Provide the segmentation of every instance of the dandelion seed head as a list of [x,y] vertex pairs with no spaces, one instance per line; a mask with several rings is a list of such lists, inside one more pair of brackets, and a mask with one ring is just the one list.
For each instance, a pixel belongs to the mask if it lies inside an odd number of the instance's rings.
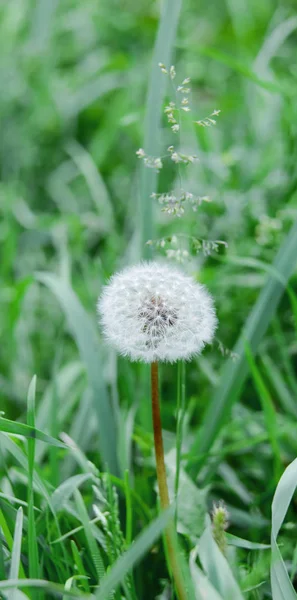
[[106,339],[118,351],[132,360],[145,362],[164,361],[173,362],[179,359],[188,359],[200,353],[205,345],[212,341],[217,322],[212,298],[203,286],[177,268],[160,262],[153,261],[126,268],[112,277],[109,283],[104,289],[98,303],[98,310]]

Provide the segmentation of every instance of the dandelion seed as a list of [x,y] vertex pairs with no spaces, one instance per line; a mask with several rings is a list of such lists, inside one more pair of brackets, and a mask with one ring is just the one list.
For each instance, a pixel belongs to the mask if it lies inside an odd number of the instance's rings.
[[216,328],[216,318],[212,298],[204,287],[178,269],[159,262],[149,262],[127,268],[113,276],[110,282],[104,289],[97,305],[106,338],[122,355],[129,356],[132,361],[140,360],[150,363],[159,360],[173,362],[179,359],[188,359],[201,352],[205,344],[211,342]]

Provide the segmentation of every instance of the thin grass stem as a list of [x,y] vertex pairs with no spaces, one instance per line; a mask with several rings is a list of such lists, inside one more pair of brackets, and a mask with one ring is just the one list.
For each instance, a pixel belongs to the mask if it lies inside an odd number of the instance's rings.
[[131,494],[129,478],[129,472],[126,468],[124,475],[125,488],[126,508],[126,539],[127,547],[131,546],[132,540],[132,509]]

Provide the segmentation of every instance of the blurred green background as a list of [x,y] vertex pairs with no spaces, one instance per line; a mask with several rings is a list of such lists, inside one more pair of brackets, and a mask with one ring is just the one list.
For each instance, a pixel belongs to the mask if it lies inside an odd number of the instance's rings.
[[[188,189],[213,198],[196,212],[188,210],[180,220],[164,215],[153,199],[143,196],[141,165],[134,152],[145,144],[148,84],[157,65],[151,60],[160,19],[161,2],[98,0],[1,0],[0,5],[0,107],[1,129],[0,162],[0,330],[1,334],[0,367],[1,409],[7,418],[22,419],[25,413],[27,388],[34,373],[38,374],[37,426],[53,435],[65,430],[86,451],[97,457],[98,434],[85,369],[88,352],[77,328],[81,310],[63,290],[72,288],[84,309],[88,325],[81,319],[81,329],[97,337],[96,300],[105,281],[116,270],[145,256],[142,234],[146,227],[146,202],[152,223],[147,226],[157,239],[179,233],[206,240],[223,240],[229,246],[207,256],[183,242],[190,256],[183,266],[208,285],[215,298],[220,323],[215,342],[201,357],[187,366],[186,467],[195,480],[202,455],[212,447],[213,457],[199,472],[198,484],[211,486],[210,500],[223,497],[228,506],[233,531],[267,543],[271,500],[280,471],[297,455],[297,441],[295,431],[297,378],[294,315],[296,280],[297,234],[293,228],[297,217],[297,68],[296,61],[297,19],[295,2],[266,0],[183,1],[172,57],[179,81],[191,77],[193,119],[203,119],[215,109],[221,110],[216,127],[193,129],[191,119],[186,119],[180,146],[197,155],[200,161],[183,172]],[[115,357],[101,342],[102,359],[97,369],[112,402],[113,410],[127,427],[119,433],[117,453],[123,449],[123,466],[130,464],[132,447],[139,488],[149,505],[153,505],[152,477],[147,481],[140,467],[152,448],[147,368]],[[163,416],[167,448],[174,446],[176,373],[173,366],[162,366]],[[160,107],[151,102],[149,110],[161,124],[154,146],[163,154],[173,138]],[[247,366],[242,345],[229,355],[242,330],[259,359],[249,359],[251,374],[245,379]],[[177,172],[166,162],[158,181],[159,192],[171,189]],[[288,555],[293,555],[295,524],[286,533]],[[42,285],[40,271],[56,274],[55,284]],[[262,558],[253,577],[261,579],[262,575]],[[290,276],[291,294],[281,296]],[[74,471],[67,460],[63,474]],[[164,22],[164,48],[169,33]],[[172,99],[168,87],[163,101]],[[247,321],[255,305],[254,321]],[[280,250],[278,267],[273,263]]]
[[[4,410],[17,417],[23,408],[24,392],[33,373],[38,373],[40,388],[44,388],[51,373],[58,346],[63,346],[62,363],[72,358],[76,351],[65,330],[60,310],[50,294],[33,281],[35,271],[45,270],[58,273],[70,279],[82,302],[95,319],[95,303],[103,280],[125,262],[139,258],[132,239],[138,229],[139,167],[135,152],[143,143],[145,102],[153,48],[160,14],[160,3],[102,1],[86,0],[83,6],[76,1],[13,0],[1,3],[1,82],[0,101],[1,123],[1,227],[0,231],[1,255],[0,329],[2,338],[1,375]],[[198,131],[194,149],[201,162],[190,171],[188,185],[213,198],[212,204],[202,206],[198,213],[187,214],[180,223],[163,217],[157,207],[157,237],[183,230],[203,239],[220,239],[229,243],[228,255],[237,258],[256,258],[270,263],[296,216],[296,70],[295,59],[297,18],[293,13],[293,3],[255,2],[197,3],[186,0],[182,6],[174,60],[179,78],[191,77],[193,113],[199,120],[217,108],[222,111],[216,128]],[[224,346],[231,348],[265,280],[265,273],[243,264],[222,264],[211,258],[206,261],[199,256],[195,259],[198,271],[205,261],[203,278],[209,284],[215,296],[221,324],[218,336]],[[160,191],[169,189],[174,175],[168,166],[162,172]],[[164,147],[170,135],[167,127],[161,135]],[[214,352],[209,361],[224,360]],[[291,314],[283,315],[285,327]]]

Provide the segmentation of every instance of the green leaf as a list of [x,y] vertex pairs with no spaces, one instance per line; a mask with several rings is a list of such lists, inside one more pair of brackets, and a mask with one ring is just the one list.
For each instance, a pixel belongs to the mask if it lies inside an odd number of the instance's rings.
[[54,597],[58,595],[62,596],[63,594],[71,598],[76,597],[80,600],[94,600],[94,595],[84,594],[81,591],[72,589],[71,591],[65,589],[64,585],[59,584],[45,580],[39,579],[15,579],[13,580],[4,580],[0,581],[0,590],[10,590],[17,587],[28,588],[38,588],[46,590],[52,593]]
[[276,418],[276,412],[270,395],[265,383],[253,357],[252,353],[248,344],[246,344],[245,349],[247,358],[258,395],[261,402],[266,427],[274,457],[274,474],[277,482],[281,473],[282,465],[281,460],[280,449],[278,439],[278,426]]
[[[37,538],[34,511],[34,492],[33,483],[35,454],[35,438],[29,436],[28,441],[28,505],[28,550],[29,574],[31,578],[37,578],[40,576]],[[29,427],[35,428],[35,405],[36,383],[36,376],[34,376],[29,387],[27,401],[27,423]],[[41,597],[38,591],[32,590],[32,599],[37,600]]]
[[269,378],[275,389],[280,404],[285,412],[287,412],[292,416],[296,418],[297,416],[297,407],[296,402],[294,397],[291,393],[279,368],[277,364],[266,353],[262,357],[262,361],[265,368],[267,377]]
[[74,491],[86,481],[92,478],[92,473],[87,473],[85,474],[81,474],[75,475],[69,478],[63,482],[60,486],[56,488],[51,497],[52,506],[56,512],[61,511],[67,502],[69,498],[73,495]]
[[227,600],[244,600],[240,588],[235,580],[226,558],[222,554],[212,536],[210,519],[208,517],[206,528],[199,541],[198,552],[201,563],[211,583],[223,598]]
[[0,431],[11,434],[25,436],[23,437],[39,440],[47,444],[59,447],[64,449],[68,448],[63,443],[55,439],[39,430],[34,427],[21,423],[13,421],[0,417]]
[[110,230],[114,224],[113,221],[113,208],[107,187],[90,153],[75,140],[72,140],[66,144],[66,150],[81,173],[84,177],[88,187],[96,212],[101,215],[107,230]]
[[144,554],[146,553],[161,534],[172,517],[174,512],[173,505],[167,510],[165,511],[153,521],[150,524],[137,538],[127,551],[115,562],[106,576],[101,582],[99,589],[95,596],[97,600],[106,600],[111,592],[116,589],[119,584],[123,581],[125,577],[141,559]]
[[82,576],[81,584],[83,588],[86,592],[90,591],[88,580],[81,556],[74,540],[71,540],[70,543],[74,562],[79,575]]
[[271,274],[250,314],[234,349],[238,357],[236,361],[229,359],[223,367],[220,382],[216,389],[207,409],[200,431],[191,450],[191,454],[199,453],[203,455],[200,466],[205,462],[209,450],[229,416],[233,405],[238,398],[248,373],[248,366],[245,354],[244,345],[246,341],[250,344],[251,350],[255,354],[275,312],[284,290],[286,284],[293,273],[296,265],[297,249],[297,221],[285,239],[279,251],[273,264]]
[[289,577],[286,567],[277,544],[277,537],[284,520],[291,501],[297,485],[297,459],[295,459],[286,469],[281,477],[275,492],[272,504],[271,546],[272,551],[271,556],[271,587],[273,600],[296,600],[297,596]]
[[272,93],[288,94],[288,89],[276,81],[269,81],[259,77],[257,73],[251,69],[250,69],[249,65],[239,61],[233,55],[225,53],[220,50],[210,47],[198,47],[199,54],[207,56],[227,66],[231,69],[239,73],[260,87]]
[[234,535],[227,532],[226,531],[226,536],[228,544],[237,547],[249,550],[263,550],[270,549],[271,546],[269,544],[265,544],[253,542],[244,539]]
[[[177,512],[178,517],[177,522],[177,531],[184,534],[199,537],[204,529],[206,509],[206,490],[200,490],[181,467],[179,477],[179,488],[177,500],[178,511]],[[167,481],[171,499],[175,497],[176,457],[176,452],[171,452],[166,455],[165,459],[167,470]]]
[[[23,510],[21,506],[17,512],[12,551],[10,568],[9,575],[9,579],[17,579],[19,575],[20,567],[20,563],[21,547],[22,539],[23,517]],[[12,589],[9,594],[9,600],[15,600],[15,595],[14,593],[15,589]]]
[[196,563],[196,558],[197,550],[196,548],[191,552],[190,563],[190,570],[195,590],[195,600],[203,600],[208,598],[212,600],[224,600],[218,592],[213,586],[202,570],[198,567]]
[[93,394],[93,401],[94,409],[98,419],[99,440],[103,464],[107,466],[109,471],[115,474],[119,474],[119,469],[116,448],[117,450],[117,433],[116,420],[109,400],[107,391],[103,376],[103,357],[100,346],[92,320],[91,320],[72,289],[67,282],[50,273],[38,273],[36,276],[38,280],[46,285],[54,294],[63,308],[68,321],[69,326],[75,338],[81,357],[85,364],[87,370],[89,381]]
[[101,581],[104,575],[105,571],[104,565],[100,551],[95,538],[93,534],[91,526],[89,522],[89,517],[85,506],[84,501],[77,488],[74,493],[77,508],[81,521],[83,525],[84,531],[88,546],[90,555],[94,564],[96,571],[98,582]]

